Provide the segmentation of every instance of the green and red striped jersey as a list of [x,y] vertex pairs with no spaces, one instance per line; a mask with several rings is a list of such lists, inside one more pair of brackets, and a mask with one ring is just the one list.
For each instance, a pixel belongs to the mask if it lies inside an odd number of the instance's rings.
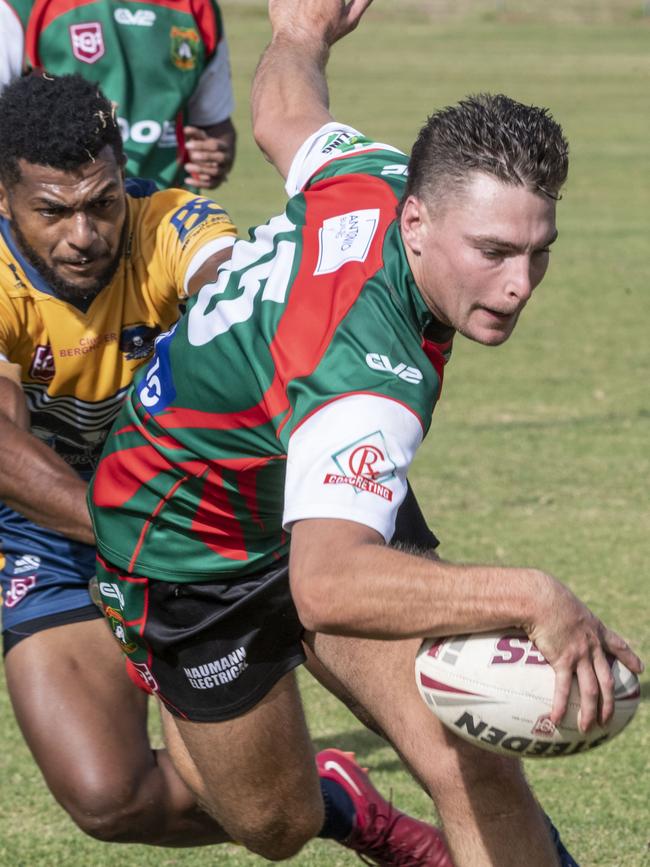
[[181,166],[184,160],[183,125],[209,126],[230,117],[233,105],[228,54],[219,7],[214,0],[145,0],[36,0],[30,13],[26,36],[26,53],[32,65],[59,75],[76,72],[99,84],[107,97],[116,103],[118,120],[125,144],[128,174],[152,179],[162,188],[182,182]]
[[341,518],[367,524],[390,540],[406,487],[406,471],[426,431],[439,393],[452,334],[433,319],[415,284],[400,236],[395,210],[405,184],[407,157],[390,147],[370,141],[351,128],[329,123],[306,142],[294,159],[288,181],[289,200],[285,212],[252,231],[249,241],[238,241],[215,283],[204,286],[174,329],[157,340],[155,357],[134,383],[109,440],[92,486],[89,501],[101,554],[118,567],[165,581],[236,580],[264,568],[288,552],[290,524],[305,518]]

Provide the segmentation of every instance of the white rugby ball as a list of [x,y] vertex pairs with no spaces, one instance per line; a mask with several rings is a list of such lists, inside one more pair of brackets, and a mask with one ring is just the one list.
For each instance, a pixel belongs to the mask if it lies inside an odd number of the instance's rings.
[[586,734],[578,730],[579,693],[577,680],[574,676],[567,713],[557,728],[550,720],[555,678],[554,671],[524,632],[513,629],[425,640],[417,654],[415,669],[418,689],[425,702],[442,723],[461,737],[482,748],[510,756],[549,758],[572,755],[600,746],[622,731],[634,715],[640,701],[640,686],[637,676],[616,659],[610,662],[615,684],[615,710],[606,727],[593,726]]

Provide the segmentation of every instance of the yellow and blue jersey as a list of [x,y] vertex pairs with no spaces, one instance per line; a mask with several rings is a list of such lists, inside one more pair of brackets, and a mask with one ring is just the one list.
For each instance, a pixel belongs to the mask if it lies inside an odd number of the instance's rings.
[[[94,468],[105,439],[136,369],[151,356],[154,340],[179,318],[179,306],[186,296],[188,279],[210,255],[233,244],[236,230],[225,211],[212,200],[179,190],[157,191],[151,182],[130,179],[127,183],[128,208],[123,250],[117,271],[108,285],[87,302],[72,303],[58,298],[17,246],[8,221],[0,217],[0,375],[9,376],[22,385],[31,415],[32,433],[49,445],[83,477],[88,477]],[[72,570],[81,573],[85,583],[92,572],[93,551],[32,524],[0,503],[0,552],[6,558],[1,576],[4,586],[3,629],[20,609],[20,620],[41,617],[50,610],[37,608],[26,617],[30,596],[36,601],[35,588],[61,576],[68,561]],[[42,573],[49,551],[58,558],[45,575],[36,570],[19,571],[26,565],[38,561]],[[89,602],[84,583],[83,592],[83,606]]]

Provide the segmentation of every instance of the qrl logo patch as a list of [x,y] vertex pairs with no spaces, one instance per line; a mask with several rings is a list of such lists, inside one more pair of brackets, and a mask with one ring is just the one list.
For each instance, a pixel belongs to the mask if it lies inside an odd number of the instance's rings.
[[72,50],[74,57],[80,61],[90,64],[94,63],[104,55],[105,49],[102,27],[100,22],[88,22],[88,23],[72,25],[69,27]]
[[390,488],[380,483],[396,476],[396,467],[389,454],[381,431],[376,431],[351,444],[333,455],[332,458],[341,473],[327,473],[324,479],[324,484],[346,484],[352,486],[356,493],[367,492],[392,502],[393,494]]
[[5,596],[3,602],[4,606],[8,608],[12,608],[22,601],[27,594],[36,584],[36,576],[32,575],[11,579],[10,587]]
[[36,381],[45,382],[49,382],[53,379],[55,372],[54,358],[51,347],[48,343],[47,345],[37,345],[35,348],[29,373],[29,376]]
[[146,663],[138,663],[128,659],[128,663],[133,673],[137,675],[142,682],[146,690],[152,693],[159,692],[159,685],[157,681]]

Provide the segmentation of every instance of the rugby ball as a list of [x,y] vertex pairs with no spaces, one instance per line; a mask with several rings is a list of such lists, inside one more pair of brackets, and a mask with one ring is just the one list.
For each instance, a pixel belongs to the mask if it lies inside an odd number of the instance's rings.
[[424,640],[416,658],[416,682],[423,700],[440,721],[459,736],[482,748],[510,756],[549,758],[572,755],[592,749],[606,742],[619,733],[632,719],[640,701],[640,685],[637,677],[618,660],[609,661],[615,683],[615,710],[606,727],[593,726],[586,734],[578,729],[579,694],[577,680],[574,676],[567,713],[557,728],[550,720],[555,677],[553,669],[524,632],[513,629]]

